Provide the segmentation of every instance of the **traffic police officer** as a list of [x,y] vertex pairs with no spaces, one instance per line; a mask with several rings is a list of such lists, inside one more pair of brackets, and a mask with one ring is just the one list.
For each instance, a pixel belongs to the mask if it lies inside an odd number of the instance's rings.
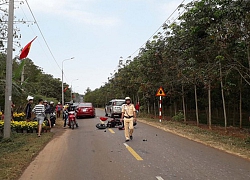
[[125,98],[126,104],[122,106],[122,110],[121,121],[124,120],[125,134],[126,142],[133,139],[133,135],[132,137],[134,127],[133,124],[135,120],[136,122],[136,112],[135,108],[133,104],[131,104],[131,100],[130,97],[127,97]]

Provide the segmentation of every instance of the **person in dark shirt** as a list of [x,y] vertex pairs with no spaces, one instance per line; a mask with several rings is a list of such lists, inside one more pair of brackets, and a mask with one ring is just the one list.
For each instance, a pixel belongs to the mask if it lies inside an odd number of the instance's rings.
[[50,106],[47,101],[48,100],[44,100],[44,104],[43,102],[45,109],[45,119],[47,119],[50,127],[51,128],[50,114]]
[[25,109],[26,119],[26,121],[30,121],[31,119],[32,108],[33,98],[30,97],[30,99],[28,99],[28,102]]
[[54,103],[52,100],[50,103],[50,111],[49,109],[50,113],[54,113],[55,112],[55,108]]
[[52,100],[50,103],[50,110],[49,108],[50,118],[52,128],[54,126],[55,126],[56,117],[54,113],[55,113],[55,108],[54,103]]

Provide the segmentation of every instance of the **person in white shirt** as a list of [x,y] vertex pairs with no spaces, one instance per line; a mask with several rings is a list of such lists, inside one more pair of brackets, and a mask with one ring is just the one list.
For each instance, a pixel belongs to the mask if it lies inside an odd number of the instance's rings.
[[37,115],[36,116],[38,123],[38,137],[42,136],[41,135],[42,126],[45,116],[45,108],[43,104],[43,100],[41,99],[39,99],[39,103],[36,105],[32,111],[33,112]]

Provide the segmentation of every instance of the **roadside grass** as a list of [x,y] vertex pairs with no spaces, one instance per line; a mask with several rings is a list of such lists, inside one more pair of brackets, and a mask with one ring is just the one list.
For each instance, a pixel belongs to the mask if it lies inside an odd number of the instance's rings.
[[5,180],[12,180],[16,179],[21,175],[23,171],[29,164],[33,159],[43,148],[52,138],[54,133],[43,133],[41,137],[37,138],[37,134],[33,133],[24,134],[20,133],[13,133],[9,139],[0,139],[0,179]]
[[[205,128],[205,126],[198,127],[194,125],[190,124],[188,125],[181,122],[169,121],[163,121],[160,123],[158,119],[146,118],[139,118],[139,122],[142,122],[153,126],[158,128],[178,135],[197,142],[216,148],[227,152],[233,154],[246,158],[250,160],[250,136],[249,132],[245,132],[240,134],[240,136],[237,136],[239,133],[234,134],[229,132],[231,131],[235,132],[235,128],[229,127],[227,133],[225,133],[224,129],[220,127],[213,126],[211,130],[207,128]],[[240,130],[238,127],[237,131],[240,132]]]

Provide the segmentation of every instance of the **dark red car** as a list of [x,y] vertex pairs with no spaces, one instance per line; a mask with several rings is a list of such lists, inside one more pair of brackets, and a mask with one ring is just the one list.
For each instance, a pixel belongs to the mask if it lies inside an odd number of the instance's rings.
[[94,119],[95,115],[95,109],[92,103],[81,103],[77,106],[76,111],[76,118],[85,117],[93,117]]

